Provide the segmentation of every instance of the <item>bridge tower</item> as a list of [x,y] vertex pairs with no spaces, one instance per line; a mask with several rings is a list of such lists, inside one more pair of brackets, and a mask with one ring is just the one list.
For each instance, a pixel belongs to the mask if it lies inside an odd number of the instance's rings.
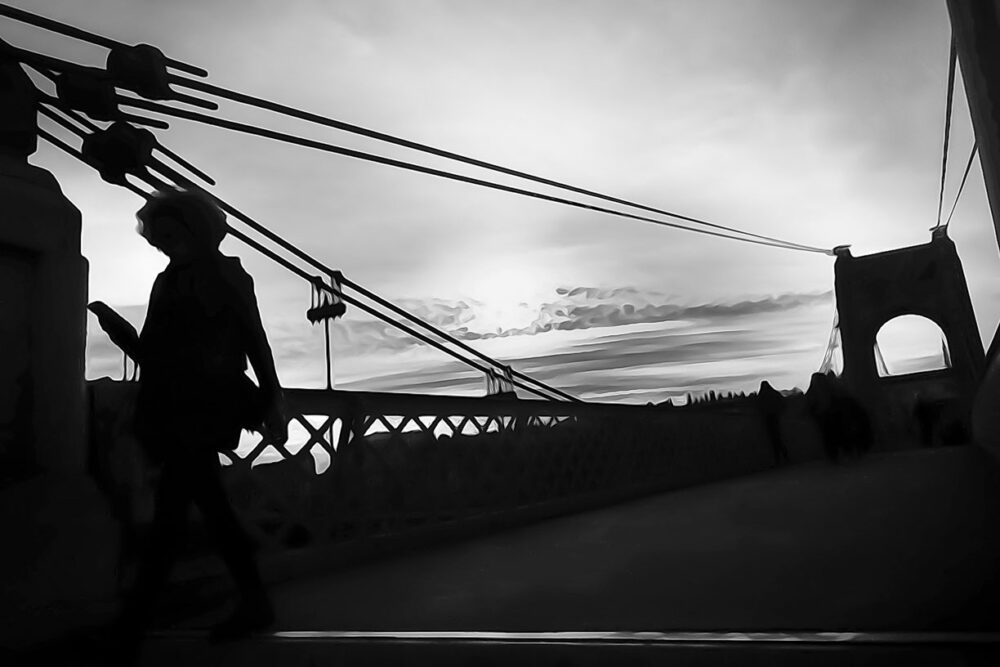
[[[967,425],[969,406],[982,378],[985,367],[985,356],[963,269],[954,244],[943,227],[934,230],[929,243],[854,258],[846,247],[836,248],[835,287],[844,362],[843,379],[850,389],[872,407],[878,420],[895,413],[905,421],[920,400],[945,400],[960,410],[962,422]],[[950,369],[883,378],[878,373],[875,347],[877,334],[884,324],[901,315],[922,316],[935,323],[943,332],[950,355]]]

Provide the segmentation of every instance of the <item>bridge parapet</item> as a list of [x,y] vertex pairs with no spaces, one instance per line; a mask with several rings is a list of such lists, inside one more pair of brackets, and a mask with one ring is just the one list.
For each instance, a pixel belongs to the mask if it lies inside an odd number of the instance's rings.
[[[702,411],[658,407],[297,389],[287,390],[290,440],[279,448],[258,434],[246,434],[236,452],[223,455],[225,478],[234,502],[266,554],[303,552],[415,535],[489,520],[507,525],[653,492],[748,474],[772,466],[771,450],[756,412],[744,406],[721,407],[708,416]],[[92,406],[92,470],[110,497],[116,497],[121,517],[139,524],[149,520],[150,490],[128,428],[127,410],[136,383],[101,380],[90,383]],[[816,443],[792,444],[793,458],[814,458],[820,451]]]

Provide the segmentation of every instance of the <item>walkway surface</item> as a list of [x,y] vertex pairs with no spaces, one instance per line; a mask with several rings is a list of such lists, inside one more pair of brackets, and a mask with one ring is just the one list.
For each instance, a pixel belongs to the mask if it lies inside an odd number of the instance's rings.
[[[641,657],[640,664],[666,645],[671,658],[707,660],[702,647],[713,643],[601,641],[576,652],[535,663],[546,651],[558,656],[559,641],[475,641],[476,631],[1000,631],[1000,469],[991,457],[975,447],[899,452],[838,465],[811,463],[724,483],[683,490],[279,586],[273,590],[280,616],[277,632],[291,632],[266,644],[226,650],[234,665],[254,655],[350,657],[366,665],[424,654],[430,661],[464,655],[458,664],[491,664],[485,655],[536,664],[589,664],[600,656],[616,661]],[[757,642],[749,652],[744,644],[711,652],[720,664],[841,663],[830,647]],[[905,640],[893,646],[853,645],[866,662],[948,664],[995,650],[952,653],[942,646],[915,648]],[[187,646],[192,651],[199,639],[167,634],[151,642],[147,665]],[[465,639],[435,638],[434,632],[473,632]],[[368,639],[352,639],[341,631],[358,631]],[[191,629],[212,619],[194,619]]]
[[562,518],[406,557],[277,587],[275,591],[282,630],[493,630],[516,631],[589,630],[854,630],[997,629],[1000,594],[1000,469],[978,448],[914,451],[837,466],[819,463],[663,495],[584,514]]
[[[758,631],[909,633],[978,631],[987,638],[987,654],[993,660],[1000,623],[1000,469],[991,457],[974,446],[878,455],[838,465],[817,462],[635,501],[281,585],[272,589],[279,615],[276,634],[223,648],[208,648],[198,631],[219,617],[215,612],[166,629],[147,644],[144,664],[248,664],[325,664],[326,660],[351,656],[352,664],[389,664],[420,647],[438,662],[450,646],[461,653],[464,640],[434,638],[433,632],[469,632],[474,647],[479,632]],[[526,664],[593,664],[583,660],[533,662],[517,652],[536,644],[543,653],[560,642],[498,635],[501,643],[485,655],[507,655]],[[593,658],[624,644],[633,657],[657,646],[640,640],[602,642],[577,655]],[[757,655],[760,662],[744,663],[716,651],[723,664],[766,664],[780,660],[740,649],[738,655]],[[948,655],[923,652],[924,664],[948,664]],[[674,641],[672,650],[693,650],[702,659],[697,638],[688,643]],[[823,650],[809,658],[818,665],[836,654]],[[915,656],[880,654],[871,646],[890,663]],[[508,664],[479,660],[473,655],[464,664]],[[798,655],[778,644],[782,655]],[[406,631],[418,634],[392,640]]]

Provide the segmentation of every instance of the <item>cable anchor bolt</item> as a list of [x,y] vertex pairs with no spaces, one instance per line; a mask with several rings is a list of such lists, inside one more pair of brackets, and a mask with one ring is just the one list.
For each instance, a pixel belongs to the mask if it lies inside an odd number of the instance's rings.
[[121,185],[126,184],[125,175],[130,174],[141,177],[148,174],[147,167],[151,159],[152,150],[158,145],[156,139],[150,131],[132,126],[122,121],[116,121],[106,128],[92,133],[83,140],[82,153],[85,160],[98,171],[104,180],[110,183]]

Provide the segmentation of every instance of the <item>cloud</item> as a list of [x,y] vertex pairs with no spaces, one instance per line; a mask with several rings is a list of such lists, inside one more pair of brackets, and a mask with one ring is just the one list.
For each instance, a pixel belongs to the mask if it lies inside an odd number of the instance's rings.
[[[685,304],[668,295],[631,286],[613,288],[580,286],[560,288],[537,306],[532,326],[489,332],[476,330],[476,313],[484,305],[472,299],[408,299],[398,304],[529,376],[590,401],[658,402],[690,392],[754,390],[763,377],[782,389],[803,383],[822,357],[832,305],[831,293],[792,293],[722,302]],[[388,324],[350,310],[349,317],[334,324],[334,380],[339,389],[449,395],[482,395],[485,385],[480,373],[431,349]],[[288,386],[322,386],[325,382],[323,329],[288,320],[267,326],[282,381]],[[121,354],[102,333],[91,316],[88,346],[88,377],[121,376]],[[117,310],[139,327],[146,306],[126,306]]]
[[727,303],[707,303],[691,305],[664,302],[665,295],[630,287],[607,289],[592,287],[558,288],[559,299],[541,305],[537,319],[527,327],[490,332],[479,332],[469,327],[461,327],[454,331],[461,339],[476,340],[519,335],[531,335],[553,330],[575,330],[694,319],[707,320],[723,317],[746,316],[762,313],[779,311],[829,300],[830,292],[799,294],[793,293]]
[[[474,299],[402,299],[397,304],[425,322],[463,341],[470,342],[535,335],[552,331],[609,330],[629,325],[697,321],[708,327],[725,322],[732,336],[739,336],[739,328],[733,326],[733,319],[783,311],[831,301],[830,292],[765,296],[731,302],[689,304],[677,303],[668,295],[631,286],[612,288],[579,286],[556,288],[554,298],[537,305],[535,319],[527,326],[485,331],[477,327],[477,314],[485,305]],[[425,344],[391,324],[354,311],[333,324],[334,346],[338,358],[402,352]],[[269,326],[269,337],[279,368],[311,363],[322,358],[324,344],[321,328],[306,329],[298,322]],[[88,377],[120,374],[121,353],[101,331],[94,317],[90,316],[88,323]],[[701,358],[711,354],[712,343],[690,335],[679,336],[671,349],[665,353],[661,340],[650,350],[659,361]],[[560,366],[587,366],[589,359],[606,357],[606,342],[576,344],[562,353],[545,355],[551,362]],[[647,360],[642,349],[641,334],[629,333],[629,349],[616,357],[623,366],[643,366]],[[144,318],[146,305],[115,307],[123,316],[140,329]],[[402,317],[392,316],[395,320],[406,323]],[[425,332],[417,326],[410,324],[411,328]]]
[[[756,389],[762,379],[769,379],[774,386],[785,389],[803,384],[821,360],[829,325],[829,308],[818,302],[815,306],[763,312],[752,317],[724,317],[639,327],[609,327],[587,331],[553,331],[544,336],[548,343],[523,354],[498,355],[504,362],[533,378],[587,400],[612,401],[660,401],[690,393],[698,395],[712,388],[718,391],[750,391]],[[484,385],[482,376],[452,361],[426,354],[407,369],[388,364],[379,369],[369,365],[367,378],[360,375],[337,385],[342,388],[435,394],[482,394]],[[500,351],[500,339],[481,343]],[[521,389],[518,394],[528,399],[531,395]]]
[[[539,304],[534,320],[527,326],[487,331],[477,327],[477,312],[485,306],[477,300],[411,299],[401,300],[398,304],[424,321],[462,341],[471,342],[535,335],[553,331],[604,329],[632,325],[696,320],[705,324],[831,302],[831,292],[781,294],[736,301],[692,304],[676,303],[667,295],[634,287],[606,288],[579,286],[557,288],[555,299]],[[392,325],[366,316],[363,320],[353,315],[335,323],[335,345],[341,357],[383,352],[399,352],[423,343]],[[579,354],[580,350],[566,352],[569,357]],[[292,360],[279,350],[278,355]]]

